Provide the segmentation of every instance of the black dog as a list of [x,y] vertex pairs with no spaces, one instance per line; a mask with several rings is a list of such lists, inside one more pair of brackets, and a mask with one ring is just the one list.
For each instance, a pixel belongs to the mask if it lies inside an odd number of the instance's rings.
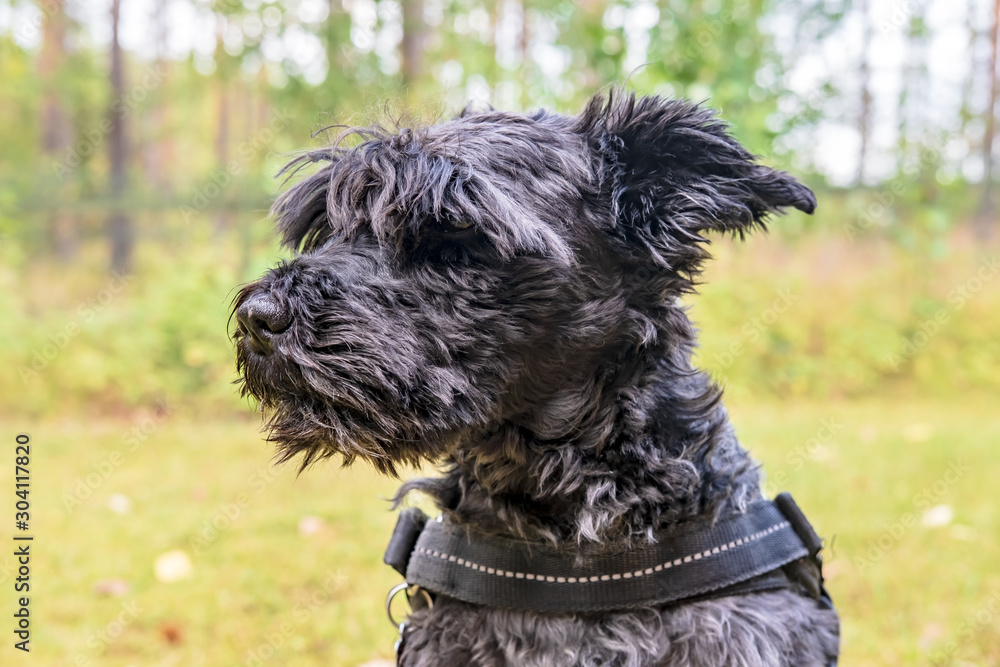
[[[447,522],[485,539],[505,537],[572,554],[575,564],[605,554],[644,548],[676,527],[739,515],[761,499],[758,468],[736,440],[715,386],[690,364],[696,334],[678,298],[692,291],[706,254],[704,231],[742,234],[762,225],[766,216],[788,206],[812,213],[816,203],[811,191],[784,173],[757,164],[711,113],[687,102],[614,95],[595,98],[580,116],[471,111],[440,125],[392,133],[374,129],[355,130],[361,143],[313,151],[289,165],[293,172],[314,162],[322,165],[280,197],[274,208],[285,245],[302,253],[242,290],[235,303],[237,360],[245,391],[258,399],[283,460],[302,454],[303,466],[334,454],[366,460],[385,473],[426,460],[443,463],[444,477],[406,482],[399,497],[416,488],[437,499]],[[400,660],[405,665],[829,665],[837,659],[839,625],[834,610],[789,587],[664,605],[590,612],[546,612],[472,604],[444,595],[410,617]]]

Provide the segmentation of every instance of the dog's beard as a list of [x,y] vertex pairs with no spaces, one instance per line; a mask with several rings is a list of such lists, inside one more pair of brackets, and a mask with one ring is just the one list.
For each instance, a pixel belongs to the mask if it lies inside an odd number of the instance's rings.
[[410,411],[386,410],[387,397],[399,392],[388,387],[360,386],[349,378],[348,372],[339,373],[319,361],[321,354],[285,347],[279,352],[265,356],[250,350],[246,335],[238,330],[233,336],[237,352],[237,367],[242,397],[253,396],[259,403],[269,440],[277,445],[279,463],[301,456],[302,469],[314,463],[339,454],[346,466],[358,458],[368,461],[383,474],[396,475],[397,464],[416,466],[423,460],[437,458],[456,438],[455,429],[436,427],[412,417],[403,422],[390,419],[387,414],[413,415]]

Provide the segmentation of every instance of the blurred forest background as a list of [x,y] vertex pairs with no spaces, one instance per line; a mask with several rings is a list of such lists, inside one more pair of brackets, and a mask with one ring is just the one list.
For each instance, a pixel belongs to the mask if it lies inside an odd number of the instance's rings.
[[[78,406],[116,410],[160,399],[235,406],[227,381],[233,374],[223,328],[229,288],[256,275],[276,255],[265,212],[279,185],[272,178],[291,151],[330,140],[310,133],[331,125],[439,120],[471,102],[515,110],[544,106],[575,113],[590,95],[627,78],[630,90],[703,100],[732,122],[737,136],[769,163],[795,171],[821,192],[817,217],[791,216],[774,223],[780,240],[806,243],[797,254],[816,257],[805,282],[840,292],[840,301],[806,300],[730,357],[728,335],[753,319],[757,306],[725,294],[727,307],[717,312],[712,293],[704,300],[705,364],[731,382],[745,377],[776,394],[857,395],[903,384],[933,391],[1000,385],[998,341],[980,325],[1000,319],[991,296],[970,299],[950,293],[962,280],[975,278],[984,256],[972,257],[996,232],[997,2],[956,2],[629,1],[471,0],[296,0],[287,2],[180,0],[6,2],[0,3],[0,253],[3,259],[0,311],[9,323],[0,332],[7,362],[0,372],[6,406],[38,414]],[[935,355],[915,354],[933,338]],[[934,325],[942,307],[950,322]]]
[[[699,362],[726,385],[727,404],[743,441],[766,466],[769,492],[791,489],[824,535],[833,535],[827,576],[844,618],[844,665],[1000,665],[1000,510],[995,502],[1000,426],[1000,307],[997,146],[999,0],[286,0],[0,0],[0,422],[33,433],[46,490],[35,497],[33,518],[52,540],[35,560],[45,574],[37,605],[37,648],[46,664],[349,665],[391,656],[393,632],[383,618],[381,593],[396,581],[379,558],[393,518],[378,498],[396,485],[357,467],[347,472],[272,469],[251,407],[238,396],[227,324],[234,288],[290,254],[277,246],[266,211],[282,184],[273,177],[294,151],[331,141],[329,126],[436,122],[471,103],[513,110],[545,107],[576,114],[591,95],[625,81],[628,90],[701,100],[732,124],[735,135],[770,165],[790,170],[816,190],[820,205],[815,217],[792,212],[744,243],[717,238],[702,292],[688,301],[702,333]],[[0,584],[12,577],[10,559],[0,557]],[[13,473],[3,461],[0,483]]]

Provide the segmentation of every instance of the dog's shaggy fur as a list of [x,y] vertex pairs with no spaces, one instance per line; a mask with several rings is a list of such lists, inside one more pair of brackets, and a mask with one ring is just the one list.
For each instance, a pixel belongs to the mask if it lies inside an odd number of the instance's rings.
[[[656,531],[678,522],[739,512],[760,497],[758,468],[734,437],[717,388],[690,363],[696,334],[678,298],[693,291],[706,251],[705,231],[744,233],[763,225],[766,215],[789,206],[811,213],[816,204],[811,191],[786,174],[757,164],[712,113],[687,102],[615,94],[594,99],[580,116],[471,111],[440,125],[396,132],[357,130],[362,142],[309,152],[290,166],[321,165],[280,197],[274,208],[285,244],[302,252],[241,291],[235,302],[237,357],[246,392],[258,398],[283,459],[302,455],[304,465],[335,454],[368,460],[384,473],[428,459],[443,464],[443,477],[406,482],[399,493],[426,491],[453,521],[477,531],[563,545],[581,555],[648,542]],[[830,664],[838,650],[837,614],[791,590],[721,598],[669,607],[595,614],[549,614],[479,607],[444,598],[410,617],[402,660],[403,665],[674,665],[801,666]]]

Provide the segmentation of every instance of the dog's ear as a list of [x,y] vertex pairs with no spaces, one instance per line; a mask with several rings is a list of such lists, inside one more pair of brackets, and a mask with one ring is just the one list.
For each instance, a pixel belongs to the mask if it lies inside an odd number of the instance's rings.
[[812,191],[788,174],[756,163],[755,158],[729,134],[728,126],[710,111],[690,102],[612,93],[608,98],[595,97],[579,120],[600,158],[602,184],[611,192],[617,225],[639,235],[642,242],[656,252],[657,260],[670,265],[677,251],[701,242],[700,232],[714,230],[742,234],[756,226],[762,226],[768,214],[790,206],[811,214],[817,205]]

